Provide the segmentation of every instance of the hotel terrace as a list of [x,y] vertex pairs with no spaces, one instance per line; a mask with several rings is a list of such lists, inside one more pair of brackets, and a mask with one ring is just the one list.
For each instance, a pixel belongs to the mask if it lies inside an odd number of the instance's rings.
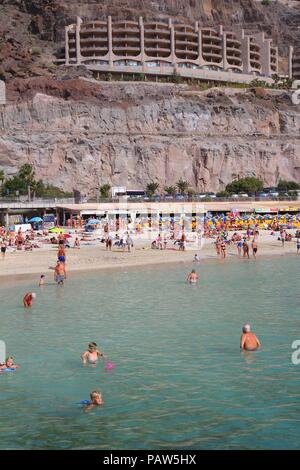
[[266,38],[263,32],[251,35],[245,34],[244,30],[236,31],[225,31],[222,26],[214,28],[200,26],[197,21],[194,25],[157,21],[144,21],[142,17],[137,21],[124,20],[113,22],[110,16],[106,21],[83,21],[78,16],[76,23],[65,27],[65,57],[64,61],[66,65],[84,65],[100,77],[101,73],[138,74],[161,76],[169,76],[175,73],[184,77],[206,80],[212,80],[249,83],[256,77],[267,82],[272,83],[272,74],[278,74],[278,48],[272,45],[272,40]]

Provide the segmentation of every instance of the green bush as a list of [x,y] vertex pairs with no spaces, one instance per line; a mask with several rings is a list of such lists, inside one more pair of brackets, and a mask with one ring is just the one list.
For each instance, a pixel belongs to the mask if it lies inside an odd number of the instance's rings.
[[31,55],[38,56],[40,56],[42,53],[42,49],[39,47],[35,46],[31,48]]
[[249,193],[255,192],[262,191],[263,187],[263,182],[259,179],[255,177],[245,177],[247,178],[242,178],[234,181],[227,185],[225,189],[226,192],[232,193],[247,192],[245,193],[251,192]]

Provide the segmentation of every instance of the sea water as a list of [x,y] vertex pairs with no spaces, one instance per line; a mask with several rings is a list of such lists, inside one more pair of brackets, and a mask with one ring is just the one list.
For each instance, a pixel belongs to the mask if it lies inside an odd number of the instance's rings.
[[[186,264],[125,270],[71,274],[63,288],[53,284],[50,275],[47,286],[37,288],[38,279],[0,285],[0,339],[6,342],[7,351],[21,367],[18,371],[0,374],[0,449],[260,449],[300,449],[300,366],[292,363],[292,342],[300,338],[300,300],[299,279],[300,255],[283,258],[196,264],[200,279],[196,287],[185,284],[186,273],[196,265]],[[96,367],[81,365],[80,355],[93,340],[116,366],[112,371],[106,371],[101,360]],[[241,326],[248,321],[262,342],[262,350],[252,353],[240,353],[239,346]],[[89,392],[98,388],[103,394],[104,406],[85,412],[78,403],[89,398]],[[24,310],[21,297],[29,290],[38,292],[33,309]]]

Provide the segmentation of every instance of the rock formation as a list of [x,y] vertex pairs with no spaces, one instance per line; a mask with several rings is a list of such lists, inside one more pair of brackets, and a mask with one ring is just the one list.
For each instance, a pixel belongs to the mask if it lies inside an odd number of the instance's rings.
[[22,163],[29,162],[34,166],[38,177],[67,190],[77,189],[93,195],[100,184],[124,185],[132,189],[142,189],[152,180],[159,182],[161,189],[166,185],[172,185],[182,176],[198,191],[219,191],[234,178],[255,175],[263,179],[266,185],[274,185],[279,178],[300,180],[300,106],[292,105],[289,92],[277,91],[216,88],[204,91],[187,85],[112,82],[107,83],[84,79],[60,80],[38,78],[29,80],[17,80],[8,86],[8,96],[10,104],[0,107],[0,165],[8,175],[13,174]]

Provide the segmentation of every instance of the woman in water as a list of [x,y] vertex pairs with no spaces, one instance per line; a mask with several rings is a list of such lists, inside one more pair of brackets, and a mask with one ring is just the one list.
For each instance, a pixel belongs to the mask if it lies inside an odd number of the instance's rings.
[[88,346],[88,350],[83,352],[81,356],[83,364],[86,364],[87,362],[91,364],[95,364],[98,360],[100,358],[104,358],[104,356],[102,352],[97,349],[97,345],[95,342],[91,342]]

